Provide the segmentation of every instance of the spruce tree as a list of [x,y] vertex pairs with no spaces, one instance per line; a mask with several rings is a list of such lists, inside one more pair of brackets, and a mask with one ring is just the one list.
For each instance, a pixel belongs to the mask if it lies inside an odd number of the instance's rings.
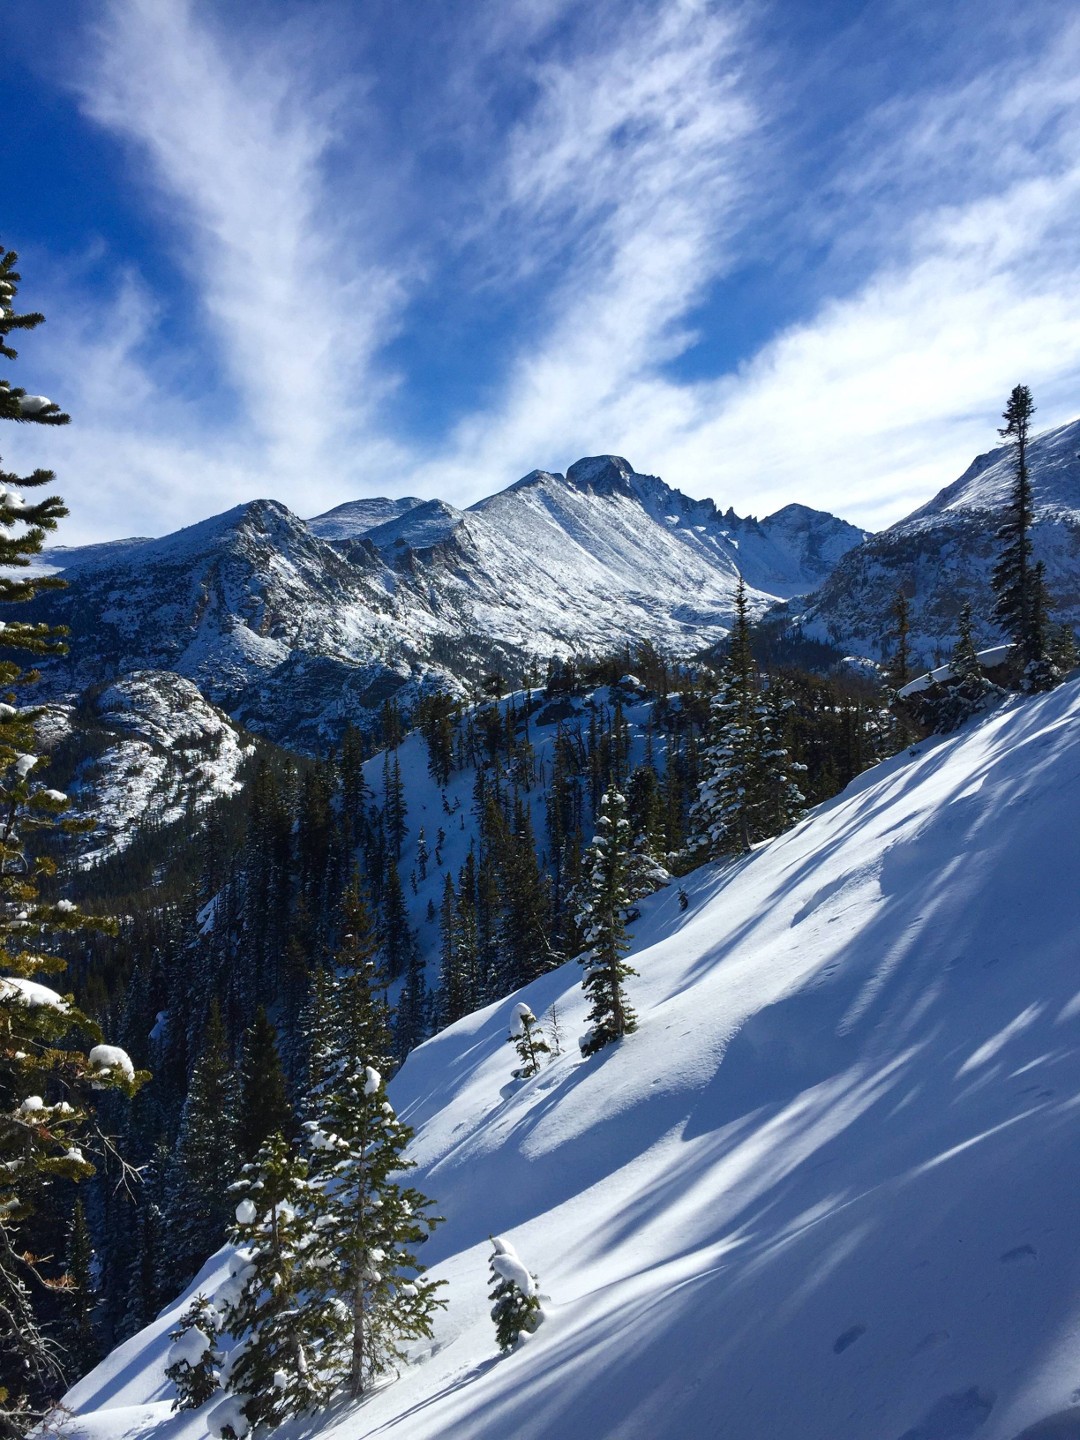
[[515,1079],[528,1079],[539,1072],[541,1055],[551,1056],[551,1048],[537,1019],[527,1004],[521,1002],[516,1005],[508,1039],[514,1046],[521,1063],[517,1069],[512,1072]]
[[710,705],[708,741],[702,759],[702,774],[690,819],[696,849],[711,857],[730,851],[749,852],[752,842],[786,829],[799,817],[803,797],[794,777],[801,768],[792,761],[782,736],[783,698],[777,690],[772,703],[764,693],[751,650],[749,615],[744,583],[740,577],[735,598],[735,620],[717,691]]
[[972,630],[972,612],[970,604],[964,604],[958,622],[958,638],[949,663],[950,677],[942,692],[926,706],[926,719],[931,728],[942,733],[952,732],[973,716],[1004,697],[1005,692],[985,675],[980,664]]
[[[41,884],[49,885],[57,869],[40,844],[50,830],[79,828],[62,817],[69,807],[65,795],[44,785],[33,724],[42,712],[19,701],[20,692],[37,677],[19,665],[17,655],[44,656],[63,652],[63,633],[37,622],[5,621],[0,666],[0,1013],[0,1316],[0,1436],[21,1434],[29,1429],[61,1377],[61,1356],[43,1332],[41,1318],[50,1279],[34,1254],[27,1227],[35,1210],[58,1219],[57,1181],[80,1181],[94,1172],[94,1161],[106,1148],[95,1121],[95,1089],[113,1089],[132,1094],[142,1080],[123,1051],[101,1044],[100,1033],[69,996],[63,998],[42,981],[65,967],[53,952],[58,934],[102,926],[85,918],[70,901],[42,897]],[[62,587],[63,581],[25,573],[66,509],[57,495],[28,501],[21,492],[50,485],[56,477],[44,468],[22,476],[0,469],[0,604],[26,602],[43,590]],[[13,331],[30,331],[44,321],[39,313],[17,313],[14,304],[20,279],[15,252],[0,250],[0,357],[13,362],[18,353],[7,341]],[[70,419],[54,402],[0,378],[0,419],[20,424],[63,425]]]
[[245,1163],[253,1160],[263,1142],[278,1130],[290,1137],[296,1130],[295,1118],[287,1094],[284,1074],[278,1049],[276,1033],[264,1007],[260,1005],[252,1025],[245,1035],[241,1065],[236,1140],[239,1159]]
[[441,1282],[428,1281],[414,1251],[440,1221],[429,1213],[431,1201],[399,1178],[414,1164],[403,1155],[413,1132],[396,1117],[379,1072],[358,1058],[342,1055],[333,1080],[316,1099],[318,1115],[305,1125],[313,1182],[319,1183],[322,1208],[309,1219],[312,1239],[307,1251],[309,1271],[335,1303],[336,1329],[323,1350],[323,1369],[356,1397],[404,1356],[404,1343],[431,1335],[434,1312],[446,1303],[437,1294]]
[[990,581],[996,597],[992,617],[1016,646],[1014,669],[1025,688],[1046,689],[1056,682],[1048,664],[1047,597],[1044,570],[1033,563],[1031,532],[1034,515],[1028,456],[1031,421],[1035,408],[1029,387],[1018,384],[1011,393],[1003,417],[1006,422],[998,434],[1010,443],[1014,482],[1005,514],[996,534],[1002,547]]
[[66,1263],[69,1305],[65,1326],[65,1349],[72,1378],[78,1378],[87,1373],[101,1358],[101,1346],[94,1315],[98,1305],[94,1274],[94,1256],[82,1198],[76,1199],[68,1232]]
[[491,1289],[488,1297],[492,1302],[491,1316],[496,1328],[496,1339],[501,1351],[506,1352],[516,1348],[522,1334],[534,1334],[543,1317],[537,1286],[537,1277],[529,1271],[521,1261],[515,1249],[508,1241],[492,1236],[493,1253],[489,1260]]
[[637,1029],[636,1017],[625,999],[623,981],[637,973],[622,958],[629,947],[623,915],[628,902],[626,880],[630,841],[630,828],[623,796],[613,789],[602,796],[596,834],[586,854],[583,898],[578,917],[587,949],[581,959],[585,969],[583,988],[592,1003],[588,1018],[590,1028],[580,1043],[583,1055],[590,1055]]
[[219,1346],[219,1315],[207,1296],[199,1293],[182,1315],[177,1328],[170,1332],[171,1346],[164,1375],[173,1383],[177,1393],[173,1401],[173,1410],[199,1408],[220,1391],[220,1372],[223,1356]]
[[231,1210],[227,1191],[241,1169],[237,1140],[238,1088],[217,1001],[212,1001],[200,1054],[183,1108],[167,1191],[167,1227],[171,1276],[177,1285],[183,1284],[222,1243]]
[[325,1405],[333,1389],[321,1356],[340,1324],[325,1286],[310,1267],[314,1229],[321,1216],[322,1192],[307,1185],[307,1161],[296,1155],[280,1133],[266,1141],[231,1193],[238,1200],[230,1239],[237,1249],[230,1266],[230,1277],[215,1297],[221,1310],[221,1328],[236,1339],[221,1370],[221,1381],[239,1406],[248,1425],[275,1425]]

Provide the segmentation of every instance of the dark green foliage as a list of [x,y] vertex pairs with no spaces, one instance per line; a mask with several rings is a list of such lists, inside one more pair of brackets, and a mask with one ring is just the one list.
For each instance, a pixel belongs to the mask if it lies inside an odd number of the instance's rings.
[[582,901],[578,917],[586,949],[581,961],[585,968],[583,988],[590,1001],[589,1030],[580,1042],[583,1055],[589,1056],[637,1028],[636,1016],[626,1001],[623,985],[626,979],[638,973],[623,960],[629,944],[623,916],[628,903],[627,872],[630,849],[630,829],[623,796],[612,789],[602,797],[596,833],[586,855]]
[[317,1117],[305,1125],[312,1179],[324,1183],[319,1199],[308,1189],[307,1213],[312,1237],[306,1251],[310,1285],[337,1304],[331,1308],[336,1321],[321,1355],[321,1369],[357,1397],[366,1391],[374,1379],[404,1357],[403,1343],[430,1335],[434,1311],[446,1303],[437,1295],[439,1284],[427,1280],[414,1250],[431,1232],[439,1221],[429,1213],[431,1201],[399,1178],[413,1165],[403,1154],[413,1132],[394,1115],[379,1072],[359,1058],[342,1051],[332,1079],[314,1098]]
[[752,654],[745,588],[740,578],[735,599],[735,619],[728,650],[710,710],[710,726],[697,799],[691,814],[695,850],[707,859],[728,852],[748,852],[752,842],[784,830],[799,817],[804,797],[794,777],[804,766],[790,757],[784,738],[787,700],[776,686],[765,692]]
[[[70,901],[55,899],[56,864],[45,852],[50,836],[77,828],[64,795],[43,785],[33,723],[41,712],[18,701],[36,673],[22,669],[17,656],[62,653],[64,633],[42,624],[6,620],[0,662],[0,1246],[0,1435],[17,1435],[30,1428],[40,1409],[62,1382],[61,1356],[41,1329],[50,1287],[60,1279],[34,1253],[29,1227],[56,1225],[62,1213],[58,1182],[87,1179],[105,1147],[96,1123],[95,1088],[133,1093],[146,1076],[133,1073],[126,1056],[109,1061],[90,1059],[101,1032],[69,997],[64,1002],[41,981],[66,968],[56,951],[61,940],[102,925],[81,914]],[[55,494],[30,502],[18,492],[50,485],[56,477],[43,468],[23,477],[0,469],[0,604],[25,602],[62,581],[24,573],[67,509]],[[18,358],[8,339],[12,331],[31,331],[45,318],[37,313],[17,313],[14,304],[20,279],[15,252],[0,250],[0,354],[9,361]],[[0,420],[62,426],[70,419],[58,406],[0,378]]]
[[277,1046],[276,1032],[264,1008],[260,1005],[252,1025],[245,1035],[240,1075],[240,1089],[236,1138],[239,1159],[244,1163],[252,1161],[264,1141],[278,1130],[290,1138],[296,1128],[295,1117],[287,1095],[285,1079]]
[[335,1332],[337,1321],[325,1290],[312,1288],[308,1263],[313,1225],[322,1195],[307,1188],[307,1162],[294,1154],[283,1136],[275,1135],[266,1142],[233,1191],[237,1217],[229,1238],[238,1248],[230,1267],[230,1278],[218,1293],[222,1328],[238,1341],[221,1375],[225,1388],[237,1398],[249,1425],[274,1425],[327,1404],[333,1383],[316,1357]]
[[177,1288],[191,1277],[209,1254],[221,1245],[230,1216],[228,1188],[237,1177],[241,1165],[237,1142],[238,1086],[217,1001],[211,1004],[200,1055],[192,1075],[190,1087],[183,1109],[167,1190],[166,1226],[169,1237],[169,1272]]
[[955,730],[969,719],[1005,697],[1005,692],[985,675],[979,662],[977,649],[973,638],[971,606],[963,606],[959,619],[959,636],[949,662],[950,678],[943,685],[932,687],[920,710],[928,728],[944,734]]
[[1028,386],[1018,385],[1012,390],[1003,417],[1006,423],[998,433],[1011,442],[1014,485],[997,537],[1002,547],[990,581],[995,594],[993,618],[1016,646],[1013,667],[1018,683],[1027,690],[1047,690],[1060,678],[1049,656],[1049,601],[1043,564],[1033,562],[1031,531],[1034,515],[1028,458],[1031,419],[1036,409]]
[[95,1313],[99,1301],[94,1280],[93,1251],[82,1199],[76,1199],[69,1228],[66,1258],[68,1311],[65,1320],[64,1348],[68,1358],[70,1378],[79,1378],[90,1370],[101,1358],[102,1348],[95,1321]]

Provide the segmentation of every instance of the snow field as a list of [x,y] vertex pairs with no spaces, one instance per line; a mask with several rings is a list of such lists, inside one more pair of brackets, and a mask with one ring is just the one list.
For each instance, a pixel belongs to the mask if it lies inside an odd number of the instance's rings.
[[[586,1013],[575,962],[455,1025],[415,1051],[390,1086],[399,1115],[416,1128],[414,1180],[448,1219],[423,1249],[435,1276],[449,1280],[449,1308],[406,1372],[358,1406],[339,1406],[314,1425],[337,1440],[401,1436],[413,1440],[554,1440],[567,1434],[639,1440],[942,1440],[1080,1436],[1080,996],[1077,814],[1080,797],[1080,682],[1011,706],[950,738],[923,745],[868,772],[792,831],[733,864],[705,867],[684,880],[690,907],[680,912],[674,886],[645,901],[635,930],[630,995],[642,1028],[618,1046],[584,1062],[575,1047]],[[198,1414],[172,1417],[162,1371],[182,1300],[71,1391],[74,1434],[162,1440],[206,1434]],[[539,1278],[547,1320],[519,1351],[497,1359],[486,1294],[490,1234],[508,1239]],[[520,1001],[545,1022],[557,1004],[564,1050],[532,1080],[515,1082],[507,1034]],[[189,1293],[225,1278],[221,1253]]]

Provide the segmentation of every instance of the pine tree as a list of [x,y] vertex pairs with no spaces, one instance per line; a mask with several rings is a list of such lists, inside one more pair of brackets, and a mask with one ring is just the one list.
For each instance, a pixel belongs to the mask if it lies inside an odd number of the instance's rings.
[[66,1258],[69,1306],[65,1327],[66,1332],[64,1345],[73,1379],[85,1374],[101,1359],[101,1346],[95,1323],[95,1312],[98,1302],[94,1278],[94,1260],[90,1234],[82,1201],[76,1198],[69,1229]]
[[942,694],[927,705],[926,719],[932,728],[942,733],[953,731],[970,718],[1005,696],[1005,692],[985,675],[980,664],[972,630],[972,612],[970,604],[964,604],[958,622],[958,638],[949,663],[950,679]]
[[513,1044],[521,1062],[520,1066],[512,1072],[515,1079],[528,1079],[539,1072],[541,1055],[551,1056],[551,1048],[537,1019],[527,1004],[521,1002],[516,1005],[508,1039]]
[[637,1029],[636,1017],[626,1001],[622,983],[636,972],[622,958],[629,945],[623,916],[627,903],[626,878],[630,839],[630,828],[623,796],[612,789],[602,797],[596,834],[586,854],[583,903],[578,914],[587,949],[581,960],[585,968],[583,987],[591,1002],[588,1032],[580,1042],[583,1055],[590,1055]]
[[439,1221],[428,1213],[431,1201],[396,1178],[414,1165],[403,1154],[413,1132],[396,1117],[377,1069],[343,1055],[333,1081],[318,1098],[318,1117],[305,1125],[313,1181],[321,1182],[324,1209],[311,1220],[310,1269],[337,1304],[338,1327],[324,1349],[323,1368],[357,1397],[367,1390],[372,1381],[404,1357],[404,1342],[430,1336],[435,1310],[446,1303],[436,1294],[441,1283],[427,1280],[414,1252]]
[[211,1003],[203,1041],[202,1052],[192,1074],[188,1096],[184,1103],[167,1192],[167,1227],[171,1275],[178,1287],[191,1277],[210,1253],[221,1245],[229,1218],[228,1186],[237,1178],[241,1165],[237,1144],[237,1085],[217,1001]]
[[307,1185],[307,1161],[295,1155],[280,1133],[266,1141],[252,1165],[246,1167],[232,1194],[240,1197],[229,1239],[238,1247],[230,1266],[230,1277],[215,1297],[221,1309],[221,1328],[237,1339],[221,1370],[222,1383],[238,1403],[249,1426],[277,1424],[325,1405],[333,1388],[322,1361],[322,1353],[341,1325],[326,1290],[310,1267],[315,1228],[321,1217],[322,1192]]
[[199,1293],[182,1315],[177,1328],[170,1332],[171,1346],[164,1375],[174,1384],[177,1393],[172,1406],[173,1410],[199,1408],[220,1391],[220,1368],[223,1358],[219,1345],[219,1315],[207,1296]]
[[537,1287],[537,1277],[526,1269],[510,1242],[492,1236],[493,1253],[489,1261],[491,1289],[488,1296],[492,1303],[491,1316],[496,1328],[496,1339],[501,1351],[506,1352],[516,1348],[522,1334],[534,1334],[543,1318]]
[[744,583],[739,579],[735,601],[735,621],[718,689],[710,706],[708,745],[702,758],[702,776],[690,818],[695,848],[712,857],[730,851],[749,852],[752,842],[785,829],[798,818],[803,797],[794,778],[800,767],[791,760],[781,734],[784,700],[777,690],[772,706],[761,690],[761,683],[751,651],[749,615]]
[[1031,419],[1036,409],[1028,386],[1018,385],[1012,390],[1003,417],[1006,422],[998,434],[1010,442],[1014,483],[1005,515],[996,534],[1002,548],[990,578],[996,598],[992,617],[1017,647],[1014,668],[1028,688],[1047,688],[1055,681],[1047,672],[1047,598],[1044,571],[1033,564],[1031,532],[1034,516],[1028,457]]
[[[37,677],[10,658],[0,661],[0,977],[0,1316],[0,1436],[23,1434],[61,1378],[60,1356],[41,1328],[41,1300],[48,1289],[42,1263],[33,1255],[26,1226],[35,1210],[56,1212],[55,1182],[86,1179],[106,1147],[95,1124],[94,1089],[117,1089],[131,1095],[146,1076],[136,1073],[124,1051],[100,1044],[101,1034],[69,997],[62,998],[40,980],[65,968],[51,950],[57,934],[102,926],[83,917],[69,901],[43,898],[39,886],[55,876],[56,864],[40,852],[42,839],[50,830],[79,828],[61,817],[68,808],[67,797],[39,782],[34,723],[42,711],[18,704],[19,692]],[[53,472],[38,468],[26,477],[0,470],[0,603],[24,603],[43,590],[61,588],[63,581],[23,573],[67,509],[55,494],[32,503],[20,492],[52,484]],[[0,356],[13,361],[18,354],[7,340],[12,331],[33,329],[44,320],[39,313],[16,313],[14,303],[20,279],[15,252],[0,250]],[[0,420],[61,426],[70,420],[54,403],[0,378]],[[63,653],[63,634],[41,623],[6,621],[3,628],[4,650],[36,656]]]
[[295,1118],[288,1098],[275,1030],[266,1013],[265,1007],[259,1006],[252,1027],[245,1033],[240,1075],[240,1088],[236,1135],[238,1157],[245,1163],[253,1160],[263,1142],[278,1130],[290,1137],[296,1130]]

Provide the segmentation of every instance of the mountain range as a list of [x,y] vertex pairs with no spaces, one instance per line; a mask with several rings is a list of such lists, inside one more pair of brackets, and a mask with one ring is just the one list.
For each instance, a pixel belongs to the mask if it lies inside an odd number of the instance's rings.
[[70,627],[71,658],[45,668],[49,698],[71,700],[91,687],[137,672],[168,671],[192,681],[206,698],[255,731],[302,749],[317,750],[393,696],[409,705],[426,686],[465,690],[492,668],[518,675],[556,655],[607,652],[644,639],[673,654],[689,655],[719,641],[729,628],[735,586],[742,575],[755,612],[818,585],[866,533],[830,515],[794,504],[760,521],[720,512],[711,500],[694,500],[612,455],[580,460],[563,475],[537,471],[463,512],[441,501],[361,499],[306,522],[273,500],[254,501],[165,537],[46,552],[45,561],[71,584],[36,601],[35,616]]
[[[899,588],[910,598],[913,654],[929,665],[949,652],[962,603],[972,602],[978,639],[990,644],[1001,638],[989,620],[996,530],[1011,480],[1010,452],[1001,447],[977,458],[962,476],[905,519],[875,536],[822,511],[791,504],[759,521],[693,498],[611,455],[580,459],[563,474],[538,470],[464,511],[436,498],[361,498],[305,521],[274,500],[255,500],[168,536],[46,551],[44,561],[69,580],[69,589],[40,597],[35,616],[70,627],[71,657],[44,666],[47,698],[71,705],[88,691],[129,675],[161,671],[193,682],[203,698],[249,730],[300,750],[317,753],[335,741],[348,721],[365,726],[392,697],[409,709],[422,691],[438,687],[466,695],[491,670],[517,680],[541,673],[549,657],[611,652],[644,640],[677,657],[704,653],[727,635],[737,580],[744,580],[755,617],[771,613],[783,628],[856,656],[879,660],[891,650],[892,607]],[[1036,437],[1030,446],[1036,554],[1045,561],[1057,619],[1080,626],[1080,425],[1079,420]]]

